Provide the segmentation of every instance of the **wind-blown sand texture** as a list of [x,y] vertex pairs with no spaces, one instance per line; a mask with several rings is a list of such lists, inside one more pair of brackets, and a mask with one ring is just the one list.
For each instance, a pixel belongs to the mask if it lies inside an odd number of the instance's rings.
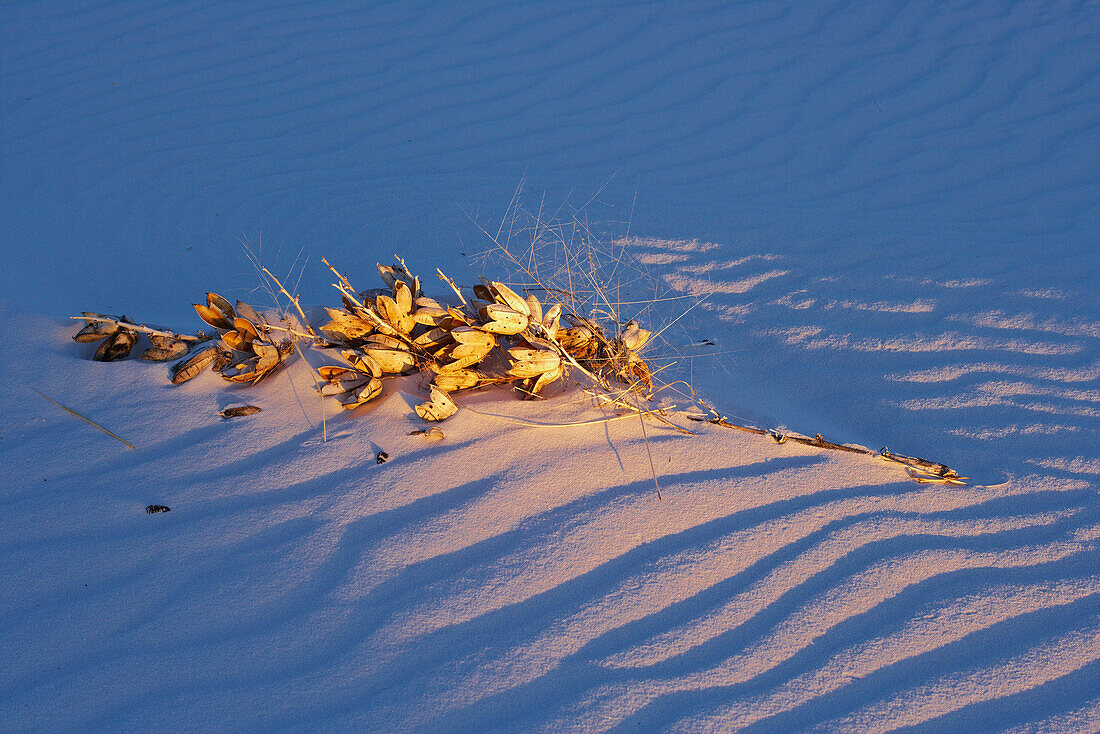
[[[0,12],[0,475],[0,731],[1100,731],[1100,201],[1098,7],[1086,2],[753,3],[287,3],[265,8],[217,3],[11,3]],[[173,388],[163,364],[92,362],[67,317],[87,308],[185,329],[201,328],[189,305],[210,290],[270,307],[240,243],[242,234],[271,270],[291,277],[306,304],[337,303],[322,254],[363,287],[375,287],[374,263],[400,253],[423,276],[439,265],[463,285],[488,272],[481,224],[495,231],[522,180],[527,208],[582,218],[648,273],[676,322],[651,349],[680,359],[672,373],[732,419],[932,458],[974,479],[968,487],[916,484],[896,465],[689,422],[697,437],[646,425],[664,501],[658,501],[637,419],[558,429],[521,426],[482,413],[559,423],[603,416],[576,390],[533,404],[486,391],[444,424],[442,442],[415,435],[416,378],[352,414],[328,413],[326,443],[310,375],[300,363],[244,392],[209,374]],[[38,397],[37,389],[135,443],[134,451]],[[226,422],[217,411],[246,402],[264,412]]]

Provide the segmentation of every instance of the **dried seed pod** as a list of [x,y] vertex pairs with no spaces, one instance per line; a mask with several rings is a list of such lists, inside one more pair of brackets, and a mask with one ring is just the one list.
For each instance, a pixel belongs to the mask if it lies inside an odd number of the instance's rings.
[[256,356],[234,364],[222,371],[222,377],[229,381],[239,383],[257,383],[273,372],[282,362],[287,352],[271,344],[256,341],[251,345]]
[[218,413],[223,419],[230,419],[236,417],[245,417],[262,411],[262,408],[252,405],[246,405],[244,406],[230,407],[225,409]]
[[394,287],[394,295],[393,299],[397,307],[398,311],[406,316],[413,310],[413,296],[410,287],[403,281],[398,281]]
[[239,352],[252,353],[252,340],[244,338],[248,335],[242,335],[236,330],[231,330],[222,335],[222,340],[229,348]]
[[150,335],[150,341],[152,346],[141,354],[141,359],[152,361],[169,361],[183,356],[189,351],[190,347],[185,341],[171,337],[159,335]]
[[478,345],[486,348],[486,351],[491,350],[497,343],[496,338],[493,334],[469,327],[455,327],[450,333],[453,339],[460,344],[471,345]]
[[235,311],[237,316],[246,319],[253,324],[259,326],[263,326],[267,324],[267,320],[258,312],[254,308],[248,304],[238,300],[235,305]]
[[432,381],[434,385],[447,392],[451,392],[476,387],[482,382],[482,376],[473,370],[458,369],[448,372],[441,372],[435,375]]
[[371,377],[379,377],[383,374],[381,367],[377,361],[366,353],[356,350],[341,350],[341,356],[346,360],[357,370]]
[[427,326],[439,326],[452,320],[451,315],[448,310],[437,306],[422,306],[415,311],[411,315],[414,321],[419,324]]
[[213,361],[210,365],[211,370],[215,372],[220,372],[230,365],[233,361],[233,354],[228,350],[216,346],[214,347],[215,355]]
[[559,364],[557,368],[544,373],[537,378],[529,391],[532,397],[538,396],[545,387],[561,378],[564,374],[564,366]]
[[415,411],[423,419],[429,421],[442,421],[457,412],[457,406],[451,399],[446,392],[431,384],[429,401],[415,407]]
[[234,329],[246,342],[251,342],[259,337],[259,333],[257,327],[252,322],[247,319],[238,317],[234,319]]
[[496,301],[501,304],[507,306],[513,310],[522,313],[525,317],[529,318],[531,314],[526,301],[508,287],[502,283],[493,281],[487,284]]
[[372,378],[355,392],[353,398],[342,403],[345,409],[353,409],[375,398],[381,394],[382,390],[382,381],[376,378]]
[[198,315],[208,324],[220,330],[230,330],[232,327],[232,322],[219,311],[201,304],[193,304]]
[[543,319],[543,312],[542,305],[534,294],[528,294],[525,300],[528,308],[529,320],[535,323],[541,323]]
[[388,289],[392,291],[397,281],[395,270],[392,266],[385,266],[378,262],[376,265],[380,277]]
[[214,362],[220,351],[216,346],[209,346],[194,353],[184,360],[174,365],[171,371],[171,383],[176,384],[181,384],[197,376],[201,371]]
[[472,285],[472,290],[476,298],[487,303],[494,302],[495,299],[492,293],[486,284],[489,281],[485,281],[485,283]]
[[115,333],[119,328],[118,323],[107,321],[89,321],[77,334],[73,336],[74,340],[81,343],[89,343],[102,340]]
[[414,301],[414,305],[418,308],[442,308],[442,305],[434,299],[424,296],[419,296]]
[[480,314],[483,321],[482,328],[490,332],[507,335],[517,334],[525,330],[529,323],[526,314],[513,308],[497,304],[490,304],[483,309]]
[[228,300],[217,294],[208,291],[207,295],[207,305],[222,312],[225,317],[230,320],[236,318],[236,314],[233,308],[228,301]]
[[561,305],[556,303],[544,315],[542,321],[542,326],[550,338],[556,338],[560,328]]
[[338,309],[325,308],[331,321],[318,328],[326,337],[338,343],[353,344],[360,342],[375,330],[373,323],[365,320],[354,314]]
[[648,341],[652,333],[640,328],[635,321],[631,320],[624,329],[620,337],[621,342],[625,348],[631,351],[636,351],[642,348]]
[[449,356],[454,359],[459,359],[474,358],[479,361],[487,356],[492,349],[492,345],[476,344],[456,344],[449,352]]
[[401,373],[415,368],[416,360],[409,352],[396,349],[374,348],[369,347],[364,348],[364,352],[378,363],[383,373],[390,374]]
[[120,326],[117,330],[103,341],[93,356],[93,360],[107,362],[122,360],[126,358],[137,341],[137,332]]
[[444,328],[433,328],[413,340],[413,343],[417,346],[430,351],[447,344],[451,342],[450,332]]
[[225,298],[213,293],[207,293],[207,305],[194,304],[197,314],[208,324],[220,330],[231,330],[233,326],[233,320],[236,316],[234,309]]
[[405,343],[397,338],[381,334],[373,334],[366,339],[366,345],[372,348],[381,348],[402,350],[406,349]]
[[561,357],[555,352],[522,348],[514,348],[509,350],[509,354],[514,361],[507,374],[523,378],[536,377],[551,371],[561,369]]

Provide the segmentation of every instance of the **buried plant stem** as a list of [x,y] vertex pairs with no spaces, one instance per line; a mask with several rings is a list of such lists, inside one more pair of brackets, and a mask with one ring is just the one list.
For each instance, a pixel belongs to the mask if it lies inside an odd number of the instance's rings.
[[58,402],[36,389],[33,389],[37,394],[71,414],[77,417],[111,436],[131,448],[136,450],[136,446],[126,441],[116,434],[97,423],[91,420],[74,410]]

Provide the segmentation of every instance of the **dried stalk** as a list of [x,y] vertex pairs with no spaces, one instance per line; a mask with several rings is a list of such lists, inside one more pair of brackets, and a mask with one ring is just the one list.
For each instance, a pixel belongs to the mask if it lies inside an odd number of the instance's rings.
[[82,320],[87,322],[104,323],[112,323],[122,328],[152,336],[161,336],[191,343],[199,343],[213,338],[201,331],[193,336],[165,330],[156,329],[140,324],[136,324],[109,316],[88,312],[85,316],[68,317],[72,320]]

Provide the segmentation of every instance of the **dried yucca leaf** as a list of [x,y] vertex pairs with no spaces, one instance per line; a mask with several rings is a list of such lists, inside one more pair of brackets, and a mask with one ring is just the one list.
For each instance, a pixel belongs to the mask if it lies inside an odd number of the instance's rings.
[[458,408],[445,391],[434,385],[430,385],[429,401],[416,406],[414,411],[423,419],[427,421],[441,421],[454,414]]
[[122,360],[126,358],[136,343],[138,335],[135,331],[120,326],[117,330],[106,338],[101,344],[93,356],[93,360],[107,362]]

